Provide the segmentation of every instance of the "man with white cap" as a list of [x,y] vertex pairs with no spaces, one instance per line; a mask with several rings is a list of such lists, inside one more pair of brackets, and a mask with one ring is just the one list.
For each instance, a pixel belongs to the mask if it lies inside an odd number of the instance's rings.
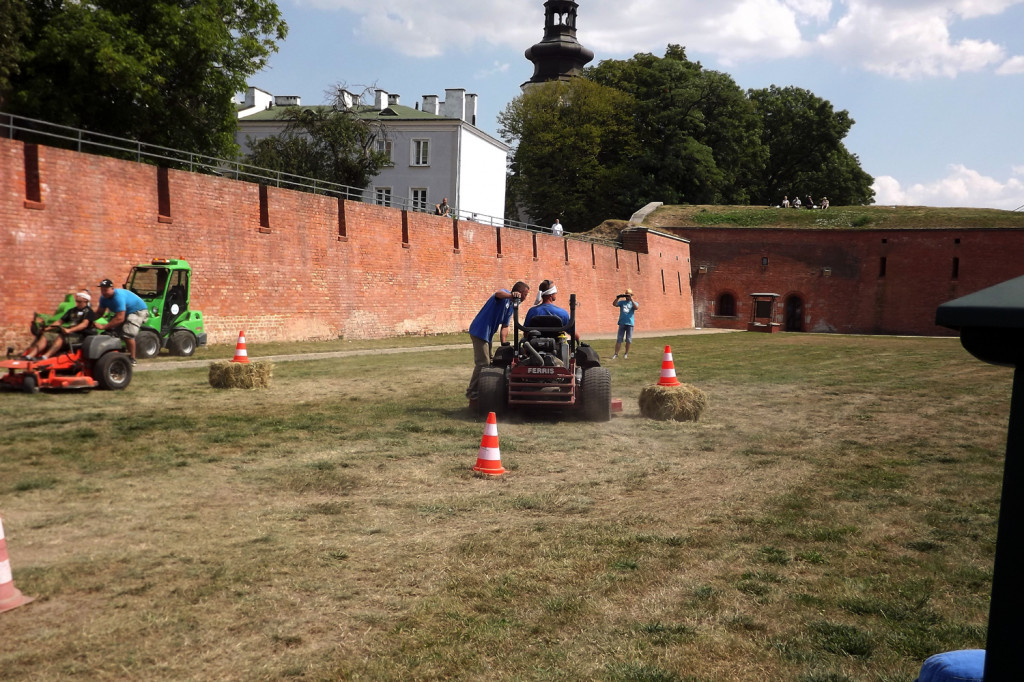
[[639,306],[633,296],[632,289],[626,289],[625,293],[617,295],[612,304],[620,309],[617,336],[614,352],[612,359],[617,359],[621,344],[625,341],[625,348],[624,359],[628,359],[628,355],[631,343],[634,325],[634,315]]
[[69,344],[79,344],[84,336],[95,333],[90,327],[97,317],[90,306],[91,296],[88,291],[83,289],[74,294],[75,306],[64,313],[57,323],[44,327],[34,341],[21,356],[26,359],[45,360],[57,354],[63,346],[65,334]]
[[558,317],[561,321],[563,326],[568,324],[570,320],[570,316],[568,312],[555,304],[557,293],[557,288],[553,282],[549,280],[544,280],[539,286],[536,299],[534,305],[527,313],[524,320],[524,325],[530,325],[533,318],[539,315],[552,315]]

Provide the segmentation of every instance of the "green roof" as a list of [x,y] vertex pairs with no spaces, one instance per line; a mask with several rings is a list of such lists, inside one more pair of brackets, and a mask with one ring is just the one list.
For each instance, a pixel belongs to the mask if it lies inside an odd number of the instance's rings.
[[[352,109],[360,118],[371,120],[459,120],[433,114],[411,107],[400,105],[392,105],[380,111],[371,105],[357,105]],[[272,121],[282,119],[293,106],[275,106],[242,118],[240,121]],[[323,110],[332,108],[332,105],[300,106],[300,108],[310,110]]]

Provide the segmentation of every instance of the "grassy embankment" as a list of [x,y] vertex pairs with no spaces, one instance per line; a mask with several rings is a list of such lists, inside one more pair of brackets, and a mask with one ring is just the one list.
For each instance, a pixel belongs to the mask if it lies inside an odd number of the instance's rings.
[[[484,423],[462,409],[470,352],[460,349],[279,364],[269,391],[215,391],[201,369],[138,373],[126,392],[0,396],[6,435],[0,450],[0,496],[16,585],[38,601],[0,616],[0,679],[500,679],[912,681],[923,659],[935,651],[983,646],[1012,373],[973,361],[955,339],[726,334],[637,341],[629,360],[613,363],[613,392],[627,407],[608,424],[509,418],[498,425],[505,478],[491,481],[471,474]],[[680,379],[707,391],[712,405],[699,423],[658,423],[638,417],[635,396],[658,378],[663,344],[671,342]],[[612,343],[596,343],[604,357]]]

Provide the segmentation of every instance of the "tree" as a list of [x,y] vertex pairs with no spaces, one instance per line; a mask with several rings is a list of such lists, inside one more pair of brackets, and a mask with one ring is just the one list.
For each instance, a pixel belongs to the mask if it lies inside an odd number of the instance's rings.
[[19,64],[24,58],[25,49],[24,42],[29,32],[30,26],[29,13],[24,0],[0,0],[0,107],[5,103],[6,95],[10,88],[10,78],[20,73]]
[[535,86],[509,103],[499,116],[500,136],[513,148],[507,195],[512,215],[520,205],[536,221],[548,223],[559,217],[569,231],[588,230],[611,216],[632,214],[632,164],[638,146],[631,123],[632,97],[614,89],[578,78],[568,82],[552,82]]
[[765,153],[760,140],[758,116],[742,90],[727,74],[703,69],[700,63],[687,60],[683,47],[669,45],[663,58],[644,53],[627,60],[606,60],[584,72],[587,78],[629,94],[635,99],[634,122],[642,146],[637,162],[637,194],[641,202],[660,200],[669,203],[746,203],[749,199],[749,186],[763,163]]
[[30,26],[17,72],[12,75],[7,107],[11,113],[212,156],[233,157],[237,149],[234,140],[236,121],[234,94],[245,89],[247,78],[262,69],[279,41],[285,37],[288,29],[274,0],[96,0],[86,3],[69,0],[21,0],[29,13]]
[[368,121],[359,117],[357,108],[349,108],[337,102],[333,105],[310,107],[291,107],[282,109],[287,124],[282,134],[250,142],[251,150],[246,160],[256,166],[342,185],[365,188],[382,167],[391,161],[386,154],[376,150],[376,141],[386,136],[386,130],[378,123]]
[[768,151],[768,161],[760,183],[755,189],[753,198],[757,203],[776,204],[783,195],[829,196],[831,203],[852,205],[867,204],[873,202],[872,177],[860,169],[859,160],[845,148],[842,141],[854,123],[846,110],[835,112],[829,102],[804,89],[793,87],[772,87],[750,91],[749,96],[762,120],[762,140]]

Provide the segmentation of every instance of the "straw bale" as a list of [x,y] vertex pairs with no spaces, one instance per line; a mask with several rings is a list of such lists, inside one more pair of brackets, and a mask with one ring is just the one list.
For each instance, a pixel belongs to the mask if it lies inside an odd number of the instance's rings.
[[677,386],[667,386],[655,385],[644,387],[641,391],[639,398],[639,404],[641,415],[649,418],[658,420],[697,421],[708,404],[708,395],[698,388],[685,384]]
[[215,388],[244,388],[248,389],[263,388],[268,388],[272,377],[273,363],[266,361],[256,361],[248,363],[225,362],[213,362],[209,368],[209,384]]

